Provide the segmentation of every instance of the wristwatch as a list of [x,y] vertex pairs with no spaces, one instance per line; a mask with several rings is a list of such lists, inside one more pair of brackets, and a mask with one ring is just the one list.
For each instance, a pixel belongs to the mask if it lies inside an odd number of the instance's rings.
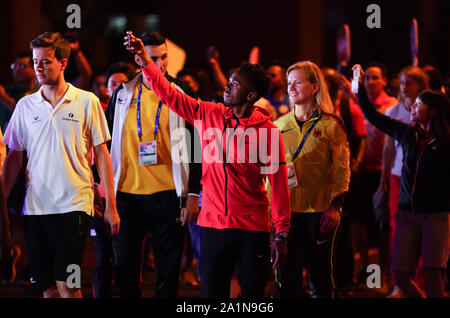
[[276,234],[274,238],[274,241],[281,243],[282,243],[286,242],[288,236],[288,232],[281,232],[277,234]]

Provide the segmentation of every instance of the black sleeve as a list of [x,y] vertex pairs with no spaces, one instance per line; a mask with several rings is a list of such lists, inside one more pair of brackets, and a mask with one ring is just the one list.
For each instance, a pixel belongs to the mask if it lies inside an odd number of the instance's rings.
[[122,84],[114,90],[113,94],[108,103],[108,105],[105,111],[105,115],[107,122],[109,130],[111,136],[111,140],[107,142],[107,147],[110,152],[113,129],[114,117],[115,111],[115,107],[117,99],[118,92],[123,88],[123,84]]
[[364,115],[371,124],[388,135],[397,140],[401,143],[407,135],[411,132],[413,128],[406,124],[382,114],[378,112],[370,101],[365,90],[364,86],[360,84],[357,96],[362,112],[363,110]]
[[[202,168],[201,157],[202,159],[200,138],[197,129],[185,120],[185,125],[190,133],[191,138],[187,141],[188,145],[188,150],[190,162],[189,167],[189,178],[188,182],[189,192],[190,193],[200,194],[201,189]],[[197,163],[195,161],[196,158],[201,161]]]

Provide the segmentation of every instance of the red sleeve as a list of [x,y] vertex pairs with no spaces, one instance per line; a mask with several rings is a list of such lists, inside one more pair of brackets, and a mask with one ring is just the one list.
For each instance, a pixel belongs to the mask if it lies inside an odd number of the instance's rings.
[[367,132],[365,122],[364,116],[359,106],[351,100],[349,102],[349,108],[351,115],[353,127],[353,129],[355,136],[367,136]]
[[285,152],[280,130],[277,128],[272,128],[271,130],[269,146],[271,150],[271,160],[269,170],[267,174],[271,186],[272,200],[272,220],[275,230],[275,234],[282,232],[288,232],[290,227],[290,216],[291,212],[290,203],[290,196],[288,187],[287,166],[286,168]]
[[171,86],[170,82],[166,79],[159,69],[151,59],[149,63],[143,70],[143,73],[150,85],[162,102],[184,119],[193,125],[195,120],[200,118],[201,111],[200,110],[202,104],[195,99],[183,93],[177,89]]

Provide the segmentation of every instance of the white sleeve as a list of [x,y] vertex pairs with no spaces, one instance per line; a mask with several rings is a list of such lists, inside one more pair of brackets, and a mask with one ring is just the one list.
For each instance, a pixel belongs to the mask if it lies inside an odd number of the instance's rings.
[[91,138],[91,144],[95,147],[105,142],[110,140],[111,138],[110,134],[105,115],[102,108],[100,103],[97,97],[91,99],[91,105],[89,123],[89,127]]

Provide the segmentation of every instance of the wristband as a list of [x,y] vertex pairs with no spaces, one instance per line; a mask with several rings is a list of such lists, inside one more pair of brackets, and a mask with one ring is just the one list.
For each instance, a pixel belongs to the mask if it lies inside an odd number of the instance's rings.
[[287,239],[288,235],[288,232],[281,232],[277,234],[276,234],[274,238],[274,241],[280,243],[285,243]]

